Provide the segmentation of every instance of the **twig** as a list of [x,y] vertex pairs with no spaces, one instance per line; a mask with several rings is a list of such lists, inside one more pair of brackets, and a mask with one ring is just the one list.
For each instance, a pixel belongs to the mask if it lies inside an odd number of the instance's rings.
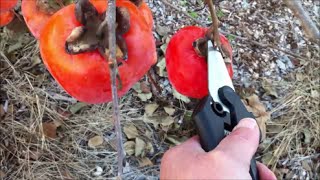
[[154,73],[152,69],[151,69],[147,72],[147,76],[150,82],[155,88],[158,92],[160,95],[162,91],[162,88],[158,85],[154,79]]
[[314,24],[309,15],[304,9],[300,1],[301,0],[284,0],[284,2],[288,7],[300,21],[303,28],[306,34],[309,39],[310,40],[314,42],[318,42],[320,38],[320,34],[318,29],[316,25]]
[[194,22],[202,26],[206,26],[207,25],[203,23],[190,15],[186,12],[182,11],[177,7],[170,3],[165,0],[161,0],[165,5],[169,6],[174,9],[182,13],[186,16],[193,20]]
[[214,5],[214,0],[206,0],[206,2],[208,5],[210,11],[211,17],[213,23],[211,27],[210,28],[210,33],[213,33],[213,38],[215,45],[221,49],[221,45],[219,33],[218,27],[219,25],[219,21],[217,16],[216,13]]
[[117,72],[116,51],[116,0],[108,0],[107,2],[107,6],[108,8],[106,12],[106,17],[104,21],[107,21],[108,25],[108,30],[109,52],[109,58],[108,56],[110,66],[111,86],[112,91],[113,107],[113,118],[115,129],[117,141],[117,145],[118,165],[118,179],[121,179],[121,177],[123,173],[123,168],[124,152],[122,140],[122,133],[120,121],[119,103],[118,101],[117,84],[116,85],[117,78]]

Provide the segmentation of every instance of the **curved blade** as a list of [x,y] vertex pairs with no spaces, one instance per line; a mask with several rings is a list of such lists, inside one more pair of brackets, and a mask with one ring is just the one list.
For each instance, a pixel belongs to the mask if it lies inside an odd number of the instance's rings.
[[221,101],[218,95],[218,91],[220,87],[227,86],[231,87],[234,91],[234,87],[231,79],[222,56],[220,52],[214,47],[211,41],[208,41],[208,81],[209,92],[211,96],[215,102],[219,102],[223,107],[223,111],[229,112],[229,110]]

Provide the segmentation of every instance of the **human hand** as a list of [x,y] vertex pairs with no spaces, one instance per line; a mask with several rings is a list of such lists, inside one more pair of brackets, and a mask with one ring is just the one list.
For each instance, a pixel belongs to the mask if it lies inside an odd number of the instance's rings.
[[[253,119],[247,118],[240,121],[238,125],[233,130],[230,135],[224,138],[215,149],[209,152],[205,152],[201,147],[198,137],[194,137],[180,145],[170,149],[164,155],[162,159],[160,171],[160,179],[251,179],[249,172],[250,162],[258,147],[259,141],[259,129],[255,120]],[[274,173],[261,163],[257,163],[258,172],[261,180],[272,180],[276,179]]]

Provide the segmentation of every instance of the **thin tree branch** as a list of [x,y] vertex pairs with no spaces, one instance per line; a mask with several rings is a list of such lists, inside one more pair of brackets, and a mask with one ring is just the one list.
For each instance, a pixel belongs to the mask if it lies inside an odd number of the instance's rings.
[[220,48],[221,46],[220,38],[219,34],[218,25],[219,27],[219,22],[218,17],[217,17],[215,8],[214,4],[214,0],[206,0],[206,2],[208,5],[210,11],[211,17],[213,23],[211,27],[210,28],[210,33],[213,33],[213,39],[215,44],[214,45]]
[[303,29],[305,31],[306,35],[310,41],[317,42],[319,42],[320,38],[320,34],[318,29],[317,27],[311,19],[309,15],[304,9],[300,1],[301,0],[283,0],[284,2],[287,6],[300,21]]
[[113,118],[115,129],[117,142],[118,168],[118,179],[121,179],[122,173],[123,175],[123,170],[124,152],[122,138],[122,133],[120,121],[119,104],[118,100],[118,96],[117,89],[118,91],[116,80],[117,82],[117,76],[118,70],[117,72],[116,51],[116,0],[107,0],[107,7],[106,16],[105,20],[107,20],[108,26],[108,30],[109,52],[109,58],[108,56],[110,68],[111,84],[113,104]]

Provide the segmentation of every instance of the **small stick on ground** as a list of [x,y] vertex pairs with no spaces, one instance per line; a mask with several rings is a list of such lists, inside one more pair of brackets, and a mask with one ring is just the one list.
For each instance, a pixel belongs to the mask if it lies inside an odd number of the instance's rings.
[[147,76],[152,86],[156,88],[155,89],[159,92],[157,93],[160,93],[161,95],[162,89],[159,85],[160,84],[157,84],[154,78],[154,73],[152,69],[151,69],[147,72]]
[[113,104],[113,118],[115,129],[117,141],[117,145],[118,167],[118,179],[121,179],[123,172],[124,150],[122,140],[122,133],[120,121],[118,95],[117,90],[118,90],[116,82],[117,80],[117,73],[116,50],[116,0],[108,0],[107,2],[107,6],[108,8],[106,12],[106,17],[104,21],[107,21],[108,25],[108,30],[109,52],[109,58],[108,56],[110,68],[111,84]]

